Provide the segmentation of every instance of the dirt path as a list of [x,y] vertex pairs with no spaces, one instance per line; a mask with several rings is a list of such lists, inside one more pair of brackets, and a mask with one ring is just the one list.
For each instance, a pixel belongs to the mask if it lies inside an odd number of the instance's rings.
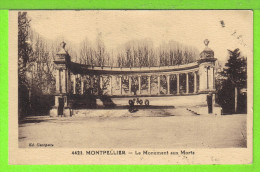
[[24,121],[19,126],[19,147],[29,147],[29,143],[53,144],[56,147],[103,148],[108,148],[112,147],[117,148],[179,148],[213,148],[246,147],[246,115],[232,115],[216,117],[217,116],[196,116],[184,109],[164,110],[150,110],[139,110],[137,113],[131,114],[126,110],[121,110],[107,111],[103,112],[99,111],[99,113],[104,115],[85,117],[58,118],[40,117],[31,117]]

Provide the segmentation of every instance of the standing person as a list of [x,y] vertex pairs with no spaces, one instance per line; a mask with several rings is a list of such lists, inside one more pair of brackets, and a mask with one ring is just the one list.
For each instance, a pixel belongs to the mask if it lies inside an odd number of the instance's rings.
[[208,113],[211,114],[212,112],[212,93],[210,92],[207,96],[207,101],[208,109]]

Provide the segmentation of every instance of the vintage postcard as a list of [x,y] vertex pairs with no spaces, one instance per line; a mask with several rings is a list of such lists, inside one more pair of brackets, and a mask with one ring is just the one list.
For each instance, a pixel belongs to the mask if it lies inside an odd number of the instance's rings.
[[14,10],[9,12],[9,164],[248,164],[252,163],[253,119],[253,12],[249,10],[76,10],[30,10],[24,11]]

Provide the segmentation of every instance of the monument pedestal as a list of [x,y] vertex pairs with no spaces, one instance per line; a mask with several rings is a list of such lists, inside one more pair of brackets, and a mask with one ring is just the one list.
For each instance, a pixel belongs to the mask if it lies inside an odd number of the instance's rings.
[[71,111],[72,110],[68,107],[65,107],[63,111],[63,113],[64,117],[68,117],[72,116]]
[[[64,107],[63,112],[63,116],[66,117],[71,117],[72,116],[72,112],[70,108],[68,107]],[[50,111],[50,117],[58,117],[58,107],[53,107]]]
[[71,116],[71,111],[69,106],[68,105],[68,95],[71,89],[70,78],[70,71],[68,67],[70,62],[70,57],[68,53],[65,49],[66,42],[62,42],[60,51],[57,53],[55,58],[54,61],[56,72],[56,90],[55,101],[55,105],[50,111],[50,116],[53,117],[60,116],[58,115],[69,117],[67,116]]
[[67,95],[65,95],[59,94],[61,95],[56,95],[55,98],[55,107],[54,105],[50,111],[50,117],[56,117],[60,115],[65,116],[63,117],[68,117],[72,116],[70,107],[68,107],[68,99]]
[[50,117],[57,117],[58,115],[58,108],[54,106],[55,107],[51,107],[53,108],[50,110]]

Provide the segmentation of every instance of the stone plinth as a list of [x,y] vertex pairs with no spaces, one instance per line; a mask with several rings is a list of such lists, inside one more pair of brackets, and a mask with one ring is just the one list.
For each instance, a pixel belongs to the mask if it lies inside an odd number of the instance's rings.
[[69,117],[72,116],[70,108],[66,107],[65,109],[64,107],[63,114],[65,117]]
[[57,107],[53,107],[50,111],[50,117],[57,117],[58,115],[58,108]]

